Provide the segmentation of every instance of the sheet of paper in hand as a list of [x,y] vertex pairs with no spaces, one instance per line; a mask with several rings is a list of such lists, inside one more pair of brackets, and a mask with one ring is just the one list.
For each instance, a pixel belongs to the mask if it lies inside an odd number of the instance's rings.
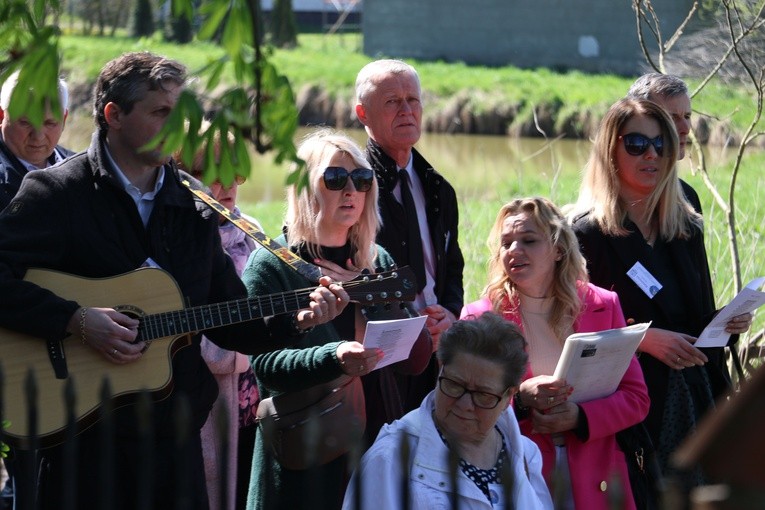
[[392,364],[407,358],[425,323],[427,316],[420,316],[410,318],[367,322],[367,326],[363,343],[366,348],[380,348],[384,353],[384,357],[376,364],[376,369]]
[[760,290],[765,283],[765,277],[760,277],[750,281],[742,291],[734,297],[732,301],[721,310],[717,314],[702,332],[694,346],[699,348],[714,347],[722,347],[726,346],[730,338],[730,334],[725,332],[725,328],[730,319],[738,315],[752,312],[764,304],[765,304],[765,292]]
[[568,399],[574,402],[584,402],[610,395],[616,390],[628,367],[630,362],[650,323],[642,323],[620,328],[594,332],[572,334],[567,339],[554,373],[554,378],[563,379],[575,389]]

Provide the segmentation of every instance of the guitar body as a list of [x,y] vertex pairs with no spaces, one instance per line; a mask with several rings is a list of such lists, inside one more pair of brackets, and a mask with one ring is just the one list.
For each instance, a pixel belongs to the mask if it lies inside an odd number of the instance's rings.
[[[179,335],[155,339],[137,362],[121,365],[110,362],[88,345],[84,345],[78,335],[65,338],[63,345],[68,374],[73,383],[76,397],[74,413],[80,432],[97,421],[104,378],[108,377],[114,406],[119,407],[131,403],[139,390],[146,389],[157,399],[165,398],[172,388],[172,374],[171,359],[174,351],[190,343],[187,336]],[[26,448],[30,436],[26,386],[29,372],[33,372],[37,389],[38,435],[41,446],[50,446],[63,441],[67,420],[64,393],[66,379],[57,379],[49,358],[44,340],[0,328],[0,357],[5,381],[2,402],[3,419],[10,421],[10,426],[4,432],[4,440],[18,448]],[[113,308],[133,317],[182,309],[184,304],[180,290],[171,276],[161,269],[143,268],[117,277],[98,279],[89,279],[49,270],[30,269],[24,279],[47,289],[62,297],[76,301],[82,306]],[[183,337],[186,341],[174,341]]]
[[[161,269],[143,268],[122,275],[100,279],[86,278],[49,270],[30,269],[25,276],[26,280],[85,307],[111,308],[140,320],[139,335],[148,345],[140,360],[126,364],[114,364],[80,340],[79,334],[61,341],[68,375],[59,379],[51,362],[46,340],[0,328],[0,364],[4,372],[4,388],[0,394],[0,416],[11,423],[0,438],[20,449],[32,448],[30,437],[38,436],[40,446],[51,446],[64,441],[69,419],[64,391],[68,381],[72,381],[75,400],[72,418],[80,432],[99,420],[103,382],[108,377],[112,407],[119,407],[131,403],[138,392],[148,390],[156,400],[167,397],[172,389],[172,356],[179,349],[190,344],[188,333],[296,311],[309,305],[312,288],[294,290],[286,292],[185,308],[181,291],[170,274]],[[411,300],[415,297],[416,281],[410,268],[403,267],[386,273],[364,274],[343,284],[352,301],[367,305]],[[30,370],[34,375],[37,397],[34,407],[38,414],[35,430],[30,430],[27,382]]]

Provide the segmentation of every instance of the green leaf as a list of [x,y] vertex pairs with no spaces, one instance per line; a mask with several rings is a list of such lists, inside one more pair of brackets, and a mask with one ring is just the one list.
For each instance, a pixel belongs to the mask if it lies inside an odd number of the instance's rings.
[[208,76],[205,88],[207,91],[211,91],[219,85],[222,74],[228,62],[228,59],[220,59],[209,64],[204,71]]
[[250,176],[251,172],[251,159],[244,138],[238,130],[235,134],[234,146],[236,158],[235,164],[236,174],[246,178]]
[[191,19],[193,15],[193,2],[186,0],[172,0],[172,11],[174,15],[178,17],[185,16],[189,19]]
[[203,40],[211,40],[217,32],[222,22],[229,10],[228,2],[218,0],[214,0],[204,4],[200,9],[200,13],[206,17],[206,18],[199,31],[197,34],[198,39]]

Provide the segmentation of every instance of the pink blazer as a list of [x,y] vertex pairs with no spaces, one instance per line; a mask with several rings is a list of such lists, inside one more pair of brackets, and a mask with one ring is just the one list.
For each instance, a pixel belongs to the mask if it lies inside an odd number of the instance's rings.
[[[589,437],[584,443],[571,432],[564,433],[569,465],[575,509],[608,510],[612,480],[619,479],[624,481],[624,508],[631,510],[635,508],[628,480],[625,456],[618,447],[615,437],[616,432],[642,421],[648,413],[649,398],[638,359],[634,358],[615,393],[607,397],[579,404],[588,421]],[[590,332],[626,326],[617,294],[589,284],[583,291],[585,308],[574,325],[575,332]],[[550,487],[555,461],[555,449],[550,434],[531,433],[531,419],[524,419],[519,421],[522,433],[535,441],[543,454],[543,473]],[[491,302],[486,297],[463,307],[460,318],[468,318],[492,310]],[[503,316],[522,327],[520,317],[511,311],[506,311]],[[529,368],[523,379],[534,376]]]

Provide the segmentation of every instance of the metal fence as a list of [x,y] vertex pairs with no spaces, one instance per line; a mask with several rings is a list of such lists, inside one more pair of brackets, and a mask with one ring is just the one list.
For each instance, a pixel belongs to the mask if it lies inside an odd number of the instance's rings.
[[[112,510],[115,506],[114,496],[115,480],[115,428],[112,417],[112,398],[109,382],[106,378],[101,387],[102,404],[99,409],[99,420],[93,425],[98,431],[101,472],[99,480],[90,480],[93,490],[98,491],[99,509]],[[137,395],[135,407],[138,418],[138,434],[141,463],[140,478],[135,487],[139,510],[151,509],[151,496],[153,461],[151,417],[152,397],[148,392],[141,392]],[[76,394],[72,384],[67,384],[64,396],[68,418],[63,442],[64,458],[71,460],[72,468],[67,470],[63,493],[58,496],[61,510],[79,510],[76,504],[77,471],[76,462],[78,436],[75,409]],[[190,477],[184,470],[183,454],[190,439],[197,431],[190,430],[190,408],[187,400],[179,397],[174,419],[177,433],[176,450],[178,457],[174,500],[176,510],[186,510],[190,505],[188,500]],[[23,450],[15,452],[35,460],[40,443],[37,432],[38,410],[36,404],[37,387],[34,376],[30,375],[26,387],[28,410],[28,430],[24,435],[29,439]],[[17,503],[13,510],[37,510],[35,484],[16,485]],[[670,480],[666,487],[663,508],[671,509],[690,508],[688,497]],[[409,468],[402,470],[400,506],[396,510],[409,510],[411,506],[409,495]],[[505,469],[501,476],[506,502],[510,502],[513,484],[511,470]],[[359,465],[363,447],[360,439],[358,444],[349,454],[349,473]],[[616,510],[624,508],[624,493],[618,490],[608,491],[611,496],[610,507]],[[20,479],[37,480],[36,462],[25,462],[27,471],[17,474]],[[452,456],[449,463],[451,470],[449,478],[451,487],[456,487],[459,468],[457,456]],[[398,453],[402,467],[410,465],[410,454],[407,442],[403,441]],[[552,491],[555,508],[565,508],[561,491]],[[362,489],[359,481],[361,477],[356,477],[356,508],[361,509]],[[0,366],[0,423],[3,418],[3,374]],[[448,491],[451,495],[451,509],[460,508],[457,491]],[[225,505],[227,473],[223,472],[221,478],[221,492]],[[554,486],[562,487],[566,482],[559,475],[553,474]],[[18,442],[0,431],[0,442]],[[223,412],[214,417],[223,425],[227,417]],[[225,455],[228,438],[220,437]],[[220,464],[224,471],[228,465],[228,459],[222,458]],[[505,508],[512,509],[512,504],[506,504]],[[21,501],[27,502],[22,507]]]

